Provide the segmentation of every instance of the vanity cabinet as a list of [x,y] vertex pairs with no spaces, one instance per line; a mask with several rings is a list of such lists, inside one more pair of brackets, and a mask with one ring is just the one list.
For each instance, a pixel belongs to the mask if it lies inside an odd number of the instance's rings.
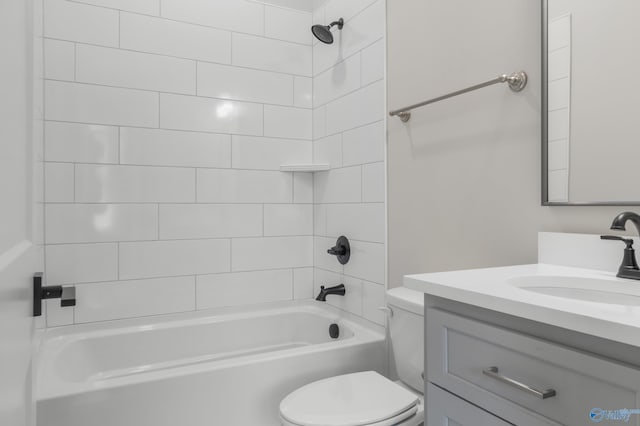
[[[433,417],[428,412],[429,426],[444,424],[439,419],[449,415],[445,407],[463,405],[467,411],[479,408],[500,418],[489,424],[500,425],[501,419],[513,424],[527,426],[550,425],[580,425],[591,424],[590,413],[593,409],[615,410],[640,408],[640,370],[631,366],[508,329],[434,308],[427,308],[425,314],[426,352],[427,408],[434,410]],[[640,415],[632,415],[629,424],[640,426]],[[460,424],[466,424],[452,418]]]
[[427,425],[432,426],[509,426],[510,424],[487,412],[429,383],[427,395],[428,395],[426,411],[427,415]]

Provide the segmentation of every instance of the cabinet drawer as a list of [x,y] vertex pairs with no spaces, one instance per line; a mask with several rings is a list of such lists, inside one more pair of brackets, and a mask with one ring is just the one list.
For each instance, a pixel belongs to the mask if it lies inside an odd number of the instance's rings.
[[[513,421],[507,412],[499,412],[505,405],[499,403],[505,399],[528,410],[565,425],[576,425],[589,424],[589,414],[593,408],[610,410],[640,408],[640,371],[635,369],[545,341],[469,319],[435,309],[426,309],[426,334],[427,380],[432,382],[480,406],[484,407],[509,421]],[[640,426],[640,416],[633,416],[628,424]]]
[[427,402],[426,409],[428,426],[509,426],[510,424],[483,410],[470,404],[463,400],[437,387],[430,384],[427,388]]

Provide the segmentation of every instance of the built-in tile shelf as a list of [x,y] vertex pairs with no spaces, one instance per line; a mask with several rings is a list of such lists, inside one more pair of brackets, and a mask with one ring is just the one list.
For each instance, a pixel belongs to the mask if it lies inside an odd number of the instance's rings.
[[280,171],[285,172],[317,172],[330,170],[330,164],[286,164],[280,166]]

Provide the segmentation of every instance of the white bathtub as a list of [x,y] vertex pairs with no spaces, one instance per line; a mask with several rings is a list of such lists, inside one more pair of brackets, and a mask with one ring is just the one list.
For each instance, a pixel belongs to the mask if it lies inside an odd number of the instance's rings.
[[[37,364],[37,426],[259,426],[278,425],[278,405],[285,395],[306,383],[333,375],[372,369],[386,374],[386,349],[383,329],[324,304],[310,301],[269,304],[249,309],[231,309],[83,325],[45,331]],[[340,326],[339,339],[330,338],[328,328],[333,322]]]

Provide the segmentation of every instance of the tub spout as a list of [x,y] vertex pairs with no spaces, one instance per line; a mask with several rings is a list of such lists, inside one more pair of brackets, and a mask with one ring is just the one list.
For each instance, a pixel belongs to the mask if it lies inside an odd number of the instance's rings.
[[332,287],[326,288],[323,286],[321,286],[321,290],[319,294],[316,298],[317,302],[318,301],[326,302],[326,296],[329,295],[337,295],[344,296],[346,292],[344,284],[342,284]]

